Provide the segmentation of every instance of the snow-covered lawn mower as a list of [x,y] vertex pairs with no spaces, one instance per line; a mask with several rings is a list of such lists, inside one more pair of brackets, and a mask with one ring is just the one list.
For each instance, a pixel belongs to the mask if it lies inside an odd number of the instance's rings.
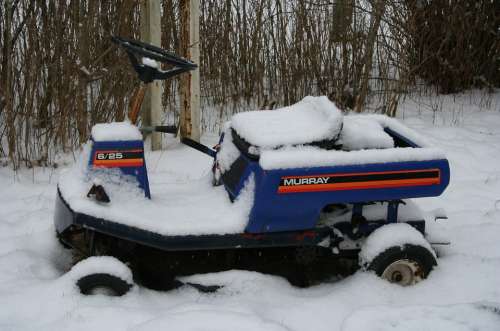
[[[333,274],[338,266],[350,264],[372,271],[384,279],[402,285],[412,285],[425,278],[437,263],[432,244],[444,244],[428,239],[425,218],[410,198],[439,196],[448,185],[450,175],[448,162],[442,152],[430,146],[417,134],[393,119],[378,115],[344,115],[325,97],[307,97],[297,104],[277,110],[244,112],[234,115],[226,125],[218,145],[212,149],[186,138],[180,141],[210,156],[207,168],[212,167],[212,176],[188,182],[171,183],[158,195],[150,191],[141,130],[130,122],[99,124],[92,129],[92,137],[82,153],[82,161],[61,176],[58,186],[55,221],[58,239],[85,260],[78,263],[78,285],[83,293],[92,293],[97,289],[105,288],[119,295],[126,293],[135,280],[146,286],[159,289],[172,288],[176,276],[204,272],[240,269],[282,274],[296,285],[308,285],[307,271],[314,270]],[[146,83],[197,68],[194,64],[156,47],[132,40],[114,37],[114,41],[126,51],[141,80]],[[131,116],[134,123],[141,97],[139,92]],[[160,132],[176,132],[173,127],[155,127]],[[169,64],[171,69],[163,70],[157,62]],[[116,274],[110,265],[120,265]]]

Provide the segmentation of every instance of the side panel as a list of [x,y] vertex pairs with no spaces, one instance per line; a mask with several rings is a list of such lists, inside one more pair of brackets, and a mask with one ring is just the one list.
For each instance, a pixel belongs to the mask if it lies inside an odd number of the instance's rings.
[[142,140],[136,140],[132,141],[109,141],[97,142],[93,141],[91,153],[89,161],[89,168],[119,168],[123,174],[135,177],[138,181],[140,186],[144,191],[146,197],[150,198],[150,192],[146,164],[144,156],[144,148]]
[[255,201],[251,213],[249,222],[246,230],[252,233],[282,231],[293,231],[313,228],[318,220],[320,212],[326,205],[334,203],[347,203],[364,202],[436,196],[440,195],[448,185],[450,175],[448,161],[444,159],[427,161],[373,164],[295,169],[285,169],[265,171],[260,168],[254,171],[256,179],[256,188]]
[[249,176],[253,173],[260,174],[260,167],[257,162],[253,161],[249,159],[243,155],[240,155],[236,161],[232,165],[229,171],[225,172],[222,176],[222,181],[231,199],[232,200],[236,199],[240,192],[243,188],[245,183]]

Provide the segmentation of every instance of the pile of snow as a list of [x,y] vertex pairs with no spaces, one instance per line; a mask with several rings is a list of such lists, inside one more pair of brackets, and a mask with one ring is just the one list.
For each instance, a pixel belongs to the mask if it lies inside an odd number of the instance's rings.
[[350,115],[344,117],[344,124],[341,133],[341,140],[343,149],[349,151],[367,149],[373,149],[394,148],[394,141],[384,130],[384,128],[379,121],[373,119],[373,117],[364,115]]
[[252,111],[239,113],[233,116],[231,122],[232,128],[237,132],[239,136],[252,145],[262,148],[274,148],[280,146],[285,146],[303,144],[332,139],[338,136],[342,126],[342,120],[343,116],[341,112],[326,96],[318,97],[308,96],[301,101],[293,105],[278,110],[258,111]]
[[260,164],[262,168],[266,170],[308,167],[317,167],[351,165],[369,164],[399,162],[424,161],[442,159],[446,158],[444,153],[440,149],[434,148],[407,148],[373,149],[354,151],[330,151],[311,146],[302,146],[293,148],[285,148],[277,150],[267,150],[262,152],[260,156]]
[[129,122],[125,121],[126,122],[117,122],[97,124],[93,126],[91,133],[93,141],[121,141],[142,140],[142,135],[138,128],[134,125]]
[[65,276],[70,278],[74,283],[81,278],[92,274],[103,273],[109,274],[117,277],[125,281],[130,284],[134,284],[131,270],[123,263],[114,257],[106,256],[93,256],[81,261],[74,266],[72,268]]
[[393,224],[389,224],[379,228],[369,235],[363,244],[359,256],[361,265],[369,265],[374,258],[386,250],[392,247],[399,247],[403,248],[405,244],[408,244],[421,246],[427,249],[435,256],[435,254],[430,245],[420,232],[408,224],[404,223],[395,223]]

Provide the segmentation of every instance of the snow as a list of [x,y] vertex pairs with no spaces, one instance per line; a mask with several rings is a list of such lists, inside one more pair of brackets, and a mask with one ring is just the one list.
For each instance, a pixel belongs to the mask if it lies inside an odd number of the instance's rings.
[[[150,330],[154,329],[199,330],[225,330],[229,329],[342,331],[373,330],[436,330],[449,331],[498,330],[500,305],[500,178],[500,93],[496,93],[489,109],[469,105],[471,96],[448,96],[437,99],[407,99],[401,106],[400,115],[405,125],[417,130],[432,144],[444,150],[450,162],[452,177],[449,187],[441,197],[416,199],[417,205],[427,212],[442,206],[447,210],[449,220],[432,223],[438,232],[447,234],[453,244],[440,249],[437,266],[425,281],[411,287],[402,287],[382,281],[372,273],[359,272],[345,279],[334,278],[319,285],[304,289],[295,288],[282,278],[258,273],[234,270],[221,273],[191,276],[185,280],[207,285],[220,284],[225,286],[214,294],[203,294],[188,286],[164,293],[138,287],[123,297],[82,296],[67,275],[70,266],[70,254],[57,243],[52,222],[56,185],[61,171],[47,168],[23,169],[15,173],[7,168],[0,168],[0,232],[0,330]],[[177,183],[176,189],[182,190],[182,183],[190,179],[203,178],[209,171],[208,161],[185,155],[184,147],[170,142],[167,151],[146,154],[153,194],[163,194],[165,186]],[[444,101],[443,113],[433,113],[427,105]],[[218,137],[210,137],[211,142],[216,142]]]
[[[312,146],[289,146],[272,150],[268,149],[261,151],[259,162],[262,168],[267,170],[303,167],[313,167],[370,164],[379,163],[417,161],[425,161],[446,158],[445,153],[428,142],[425,138],[396,120],[383,115],[346,115],[344,119],[344,126],[341,133],[341,137],[344,150],[327,150]],[[420,148],[406,147],[394,148],[394,140],[382,129],[389,128],[401,134],[416,143]]]
[[372,116],[360,115],[344,116],[344,124],[341,133],[341,140],[343,149],[349,151],[368,149],[394,148],[394,140],[385,132],[383,127],[380,122],[372,119]]
[[[247,312],[233,311],[223,308],[209,306],[205,307],[200,307],[196,305],[176,309],[161,317],[148,322],[135,329],[138,331],[155,331],[163,329],[167,324],[169,329],[179,331],[187,330],[228,331],[240,330],[245,331],[265,330],[272,331],[287,331],[288,329],[276,322],[259,318],[257,315]],[[211,322],[207,326],[207,321]]]
[[228,171],[233,163],[237,160],[240,155],[240,153],[236,146],[234,145],[230,127],[227,126],[224,132],[224,138],[221,144],[220,149],[216,156],[218,165],[221,173]]
[[267,150],[262,152],[259,161],[262,168],[266,170],[306,167],[334,166],[385,163],[392,162],[423,161],[441,159],[446,158],[442,150],[435,148],[409,148],[374,149],[354,151],[330,151],[311,146],[299,146],[301,147],[285,148],[277,150]]
[[[253,202],[254,188],[254,177],[249,178],[238,198],[232,204],[223,186],[213,187],[211,181],[211,157],[174,142],[167,156],[169,163],[181,169],[198,163],[204,171],[196,176],[189,175],[176,177],[166,171],[165,176],[152,176],[150,179],[152,199],[147,199],[134,178],[123,176],[118,169],[107,169],[93,170],[91,174],[87,173],[88,156],[90,145],[85,146],[77,166],[62,173],[59,182],[59,188],[67,202],[75,212],[81,212],[92,216],[127,225],[137,227],[165,235],[196,235],[240,233],[244,232]],[[108,204],[100,204],[85,196],[97,178],[112,201]],[[147,159],[147,165],[156,164],[154,159]]]
[[105,123],[97,124],[93,126],[91,134],[94,141],[123,141],[138,140],[142,140],[142,135],[138,128],[134,125],[129,122],[113,122],[111,123]]
[[117,259],[113,257],[107,256],[95,256],[84,259],[72,267],[72,269],[64,276],[70,278],[73,284],[79,279],[85,276],[98,273],[106,273],[117,277],[129,283],[129,284],[133,284],[133,278],[131,270],[124,264]]
[[273,147],[310,143],[335,138],[339,133],[342,126],[342,113],[326,96],[318,97],[308,96],[296,104],[283,108],[275,110],[259,111],[251,111],[239,113],[233,116],[231,122],[231,126],[238,134],[242,138],[252,145],[262,148],[275,148]]
[[402,124],[399,120],[382,115],[374,114],[370,115],[360,115],[368,119],[376,121],[382,126],[393,130],[401,134],[405,137],[409,139],[416,144],[421,147],[431,147],[432,145],[423,135],[408,127]]
[[400,330],[411,331],[434,330],[444,330],[463,331],[470,330],[493,331],[498,330],[500,323],[500,309],[499,305],[486,303],[482,304],[477,303],[475,304],[461,304],[446,306],[422,306],[418,305],[407,307],[395,307],[387,306],[363,308],[349,316],[344,323],[343,331],[381,331]]
[[430,245],[419,231],[407,224],[403,223],[394,223],[379,228],[369,235],[363,244],[359,256],[361,265],[369,265],[379,254],[392,247],[399,247],[403,248],[405,244],[409,244],[417,246],[421,246],[429,250],[434,256],[435,254]]

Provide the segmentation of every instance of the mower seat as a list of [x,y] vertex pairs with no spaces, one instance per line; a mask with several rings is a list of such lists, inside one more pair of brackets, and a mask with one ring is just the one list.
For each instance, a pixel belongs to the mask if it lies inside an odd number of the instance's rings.
[[258,157],[259,151],[265,149],[274,149],[286,146],[313,145],[327,149],[332,149],[340,146],[337,142],[342,128],[343,116],[341,112],[326,96],[314,97],[310,96],[293,105],[275,110],[253,111],[238,113],[232,117],[231,124],[233,143],[244,153],[254,157]]

